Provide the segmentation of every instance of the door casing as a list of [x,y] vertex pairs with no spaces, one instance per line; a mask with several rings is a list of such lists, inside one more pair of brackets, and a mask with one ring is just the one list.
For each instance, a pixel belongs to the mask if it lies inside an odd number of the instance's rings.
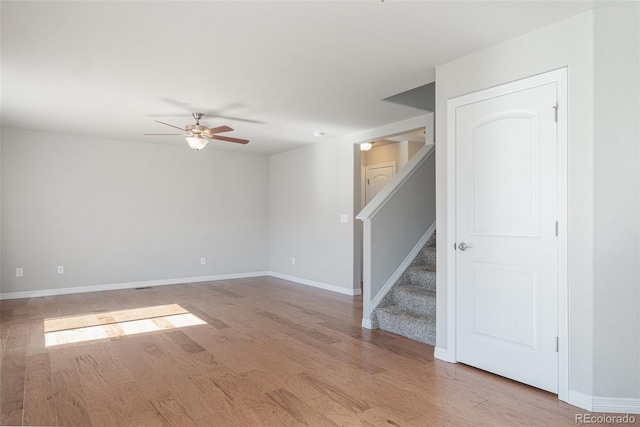
[[558,104],[557,108],[558,120],[558,147],[557,151],[558,161],[558,284],[558,398],[563,401],[567,401],[569,392],[569,350],[568,346],[569,326],[568,283],[568,214],[567,210],[568,198],[568,182],[567,178],[568,152],[567,123],[567,67],[552,71],[447,100],[447,231],[446,235],[447,271],[447,347],[446,352],[448,361],[457,363],[456,348],[456,288],[456,252],[454,248],[456,239],[456,109],[461,106],[555,82],[558,89]]
[[365,207],[367,203],[368,204],[375,195],[375,194],[371,195],[367,194],[369,189],[369,184],[366,182],[369,178],[369,173],[378,169],[386,169],[391,168],[391,173],[388,179],[391,179],[397,173],[396,166],[396,161],[391,161],[393,162],[388,162],[376,164],[369,165],[365,166],[365,178],[364,176],[365,182],[364,188],[365,194]]

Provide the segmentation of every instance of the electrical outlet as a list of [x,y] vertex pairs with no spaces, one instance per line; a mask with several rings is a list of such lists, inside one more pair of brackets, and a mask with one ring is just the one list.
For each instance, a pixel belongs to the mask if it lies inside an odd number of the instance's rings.
[[200,259],[200,263],[201,265],[205,265],[206,263],[206,259],[205,257],[201,257]]
[[348,223],[348,215],[346,214],[341,214],[340,217],[340,222],[343,223]]
[[295,265],[296,263],[296,259],[297,258],[293,257],[291,259],[291,265]]
[[16,277],[23,277],[23,268],[16,268]]
[[60,275],[64,274],[64,266],[59,265],[61,266],[57,266],[57,274]]

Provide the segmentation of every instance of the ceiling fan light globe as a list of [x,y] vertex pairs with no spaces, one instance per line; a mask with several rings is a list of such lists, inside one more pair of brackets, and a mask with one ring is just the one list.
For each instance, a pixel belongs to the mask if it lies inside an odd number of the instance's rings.
[[199,150],[205,147],[209,141],[205,138],[201,136],[197,135],[193,136],[189,136],[185,138],[191,148],[195,150]]

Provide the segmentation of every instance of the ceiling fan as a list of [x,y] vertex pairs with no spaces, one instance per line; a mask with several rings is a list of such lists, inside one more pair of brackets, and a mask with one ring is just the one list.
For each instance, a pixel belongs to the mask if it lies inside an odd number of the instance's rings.
[[187,125],[183,128],[157,120],[154,120],[161,124],[175,128],[184,132],[181,134],[144,134],[148,136],[169,135],[184,135],[190,147],[195,150],[199,150],[205,147],[210,140],[218,140],[242,144],[247,144],[250,140],[221,136],[217,134],[221,133],[233,131],[232,127],[226,126],[220,126],[212,128],[208,128],[198,123],[204,114],[202,113],[193,113],[192,115],[196,122],[197,123]]

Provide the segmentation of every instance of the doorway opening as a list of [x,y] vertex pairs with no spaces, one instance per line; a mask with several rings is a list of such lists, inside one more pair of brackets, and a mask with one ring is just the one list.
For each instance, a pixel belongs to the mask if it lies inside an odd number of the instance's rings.
[[[447,290],[446,313],[447,346],[446,354],[440,350],[436,357],[455,362],[462,362],[558,394],[559,400],[568,399],[568,362],[567,199],[567,69],[560,69],[448,100],[447,109]],[[503,317],[509,312],[513,318]]]
[[[433,126],[428,124],[427,126],[398,133],[355,144],[355,172],[359,170],[354,177],[354,210],[356,215],[369,204],[388,182],[394,176],[399,172],[420,149],[426,145],[433,144]],[[355,283],[359,283],[361,291],[363,287],[363,242],[362,238],[363,234],[361,221],[355,221],[355,277]]]

